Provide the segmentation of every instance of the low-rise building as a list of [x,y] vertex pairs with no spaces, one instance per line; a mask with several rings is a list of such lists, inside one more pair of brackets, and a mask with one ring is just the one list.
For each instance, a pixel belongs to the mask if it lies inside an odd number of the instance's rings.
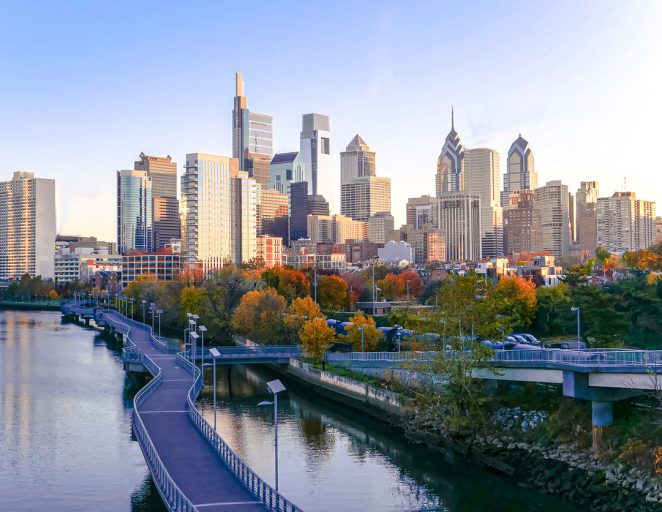
[[388,241],[384,246],[377,251],[379,260],[382,263],[386,263],[397,264],[403,261],[410,263],[414,262],[414,253],[411,244],[405,241]]
[[76,281],[80,280],[81,275],[80,268],[81,258],[79,254],[71,253],[57,253],[54,258],[54,266],[55,276],[54,276],[56,284]]
[[283,239],[280,237],[265,235],[257,235],[257,258],[261,260],[266,268],[272,268],[276,266],[281,266],[282,262],[283,246]]
[[141,278],[154,278],[159,281],[172,281],[178,278],[181,272],[181,266],[180,255],[172,253],[171,249],[162,248],[154,252],[129,251],[122,256],[122,286],[125,287],[131,282]]
[[307,253],[302,254],[298,253],[287,252],[283,254],[283,265],[291,267],[297,270],[301,270],[310,269],[315,267],[319,270],[343,270],[347,268],[346,258],[344,253],[321,254]]

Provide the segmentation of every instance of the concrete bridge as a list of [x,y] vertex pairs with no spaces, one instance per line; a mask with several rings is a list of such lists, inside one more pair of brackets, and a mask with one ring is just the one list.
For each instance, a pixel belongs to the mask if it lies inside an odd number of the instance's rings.
[[[172,512],[218,512],[263,510],[289,512],[301,512],[298,508],[264,481],[239,458],[204,418],[196,406],[196,399],[203,386],[200,376],[200,370],[181,353],[154,335],[149,326],[132,320],[115,311],[103,310],[98,312],[100,322],[104,322],[111,331],[122,336],[124,342],[123,357],[127,371],[146,371],[153,378],[135,395],[132,419],[133,433],[141,448],[156,487],[168,510]],[[68,314],[82,318],[89,314],[86,308],[72,304],[67,307]]]
[[[613,402],[631,397],[646,391],[662,390],[662,351],[593,349],[581,350],[544,349],[540,350],[525,350],[497,351],[486,366],[474,370],[474,376],[482,379],[557,384],[561,385],[564,396],[592,401],[593,426],[607,426],[613,423]],[[418,374],[435,358],[437,352],[375,352],[367,353],[354,352],[350,353],[328,353],[325,359],[328,363],[364,370],[374,369],[397,370]]]

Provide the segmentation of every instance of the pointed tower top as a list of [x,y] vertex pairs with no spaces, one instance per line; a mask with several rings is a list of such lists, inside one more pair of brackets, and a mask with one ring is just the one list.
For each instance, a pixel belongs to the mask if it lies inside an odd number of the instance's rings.
[[452,105],[451,112],[451,116],[452,130],[454,130],[454,108]]
[[237,72],[235,76],[236,78],[236,96],[241,97],[239,96],[243,96],[243,77],[242,73],[238,72]]

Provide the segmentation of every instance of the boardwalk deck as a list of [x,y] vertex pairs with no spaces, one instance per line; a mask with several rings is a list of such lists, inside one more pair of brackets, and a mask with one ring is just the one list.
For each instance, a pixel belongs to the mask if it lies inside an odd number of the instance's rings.
[[[130,337],[139,352],[152,359],[162,372],[161,385],[138,406],[137,411],[160,458],[175,483],[197,510],[207,512],[264,511],[265,507],[237,478],[193,422],[188,413],[187,395],[193,383],[193,378],[190,372],[182,366],[176,355],[162,352],[151,342],[148,328],[132,324],[130,328]],[[114,312],[104,312],[105,319],[112,325],[123,324],[124,317]]]

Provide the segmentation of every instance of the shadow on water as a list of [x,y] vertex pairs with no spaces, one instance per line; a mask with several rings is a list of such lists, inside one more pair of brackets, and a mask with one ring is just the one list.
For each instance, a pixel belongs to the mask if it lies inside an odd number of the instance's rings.
[[149,473],[142,484],[131,494],[131,512],[168,512]]

